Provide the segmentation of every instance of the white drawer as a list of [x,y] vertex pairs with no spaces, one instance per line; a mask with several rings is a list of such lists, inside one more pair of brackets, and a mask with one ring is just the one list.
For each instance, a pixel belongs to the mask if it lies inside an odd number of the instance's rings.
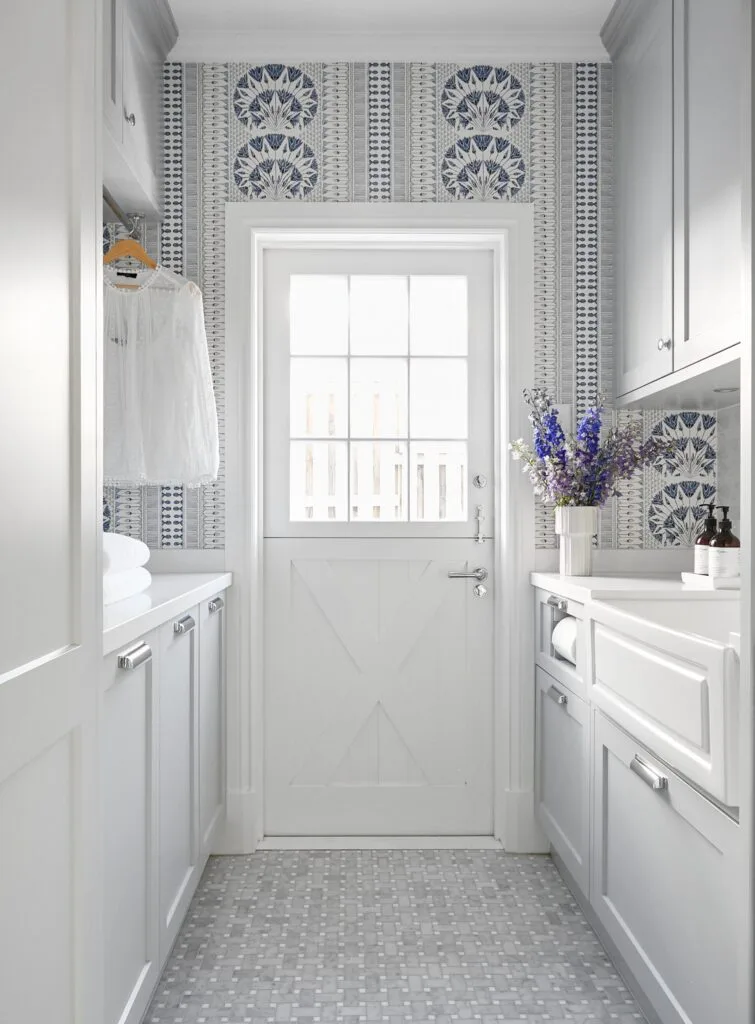
[[595,603],[592,609],[591,637],[591,701],[650,748],[659,757],[723,804],[737,806],[737,743],[738,659],[732,650],[725,645],[693,635],[682,634],[633,615]]
[[[585,668],[587,664],[584,607],[577,603],[538,588],[535,592],[535,652],[536,664],[577,695],[586,697],[587,691]],[[577,639],[576,666],[572,664],[560,656],[553,648],[551,638],[554,626],[567,615],[573,617],[577,624]]]
[[737,823],[661,763],[642,745],[595,710],[593,835],[591,903],[663,1024],[721,1024],[738,1020],[736,1003],[737,983],[736,934],[732,924],[737,918],[736,874],[733,870],[739,838]]
[[536,754],[535,777],[536,809],[540,823],[549,840],[584,893],[589,894],[589,842],[590,710],[586,702],[574,695],[541,669],[536,668]]

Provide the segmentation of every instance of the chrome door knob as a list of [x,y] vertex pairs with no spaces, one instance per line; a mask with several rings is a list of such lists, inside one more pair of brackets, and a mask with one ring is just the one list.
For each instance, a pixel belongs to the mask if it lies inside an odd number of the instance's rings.
[[486,587],[482,584],[476,584],[473,589],[473,593],[475,597],[481,598],[485,597],[488,591]]

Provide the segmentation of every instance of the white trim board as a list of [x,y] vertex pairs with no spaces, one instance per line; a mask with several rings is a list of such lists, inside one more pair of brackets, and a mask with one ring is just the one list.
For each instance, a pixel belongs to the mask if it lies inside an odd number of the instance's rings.
[[479,33],[318,32],[306,33],[286,31],[262,30],[247,31],[190,29],[182,32],[169,57],[170,61],[203,62],[264,62],[272,58],[279,61],[397,61],[448,61],[458,63],[475,63],[607,61],[608,55],[598,33],[586,31]]
[[531,488],[508,454],[508,442],[526,433],[527,419],[520,391],[533,380],[534,306],[533,209],[529,204],[477,203],[473,204],[306,204],[284,203],[226,204],[227,486],[226,569],[234,573],[235,599],[228,618],[228,823],[217,853],[253,852],[263,839],[263,763],[262,452],[262,378],[261,257],[265,248],[313,245],[349,248],[370,245],[440,248],[458,247],[491,249],[496,261],[495,363],[496,367],[494,421],[502,426],[495,447],[496,562],[494,578],[499,582],[499,611],[495,642],[495,768],[494,835],[509,852],[545,852],[548,847],[534,817],[534,745],[533,616],[529,573],[536,557]]
[[258,851],[271,850],[490,850],[501,851],[502,847],[499,841],[489,836],[355,836],[337,837],[265,836],[257,846]]

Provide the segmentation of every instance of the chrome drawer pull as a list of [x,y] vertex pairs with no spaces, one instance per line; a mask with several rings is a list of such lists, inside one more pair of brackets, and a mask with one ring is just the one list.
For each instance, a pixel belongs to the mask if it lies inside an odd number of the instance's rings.
[[662,791],[668,789],[668,778],[660,774],[638,756],[640,755],[635,755],[630,762],[630,769],[642,779],[649,787],[655,791]]
[[186,615],[174,623],[173,628],[175,634],[186,634],[190,632],[194,629],[196,624],[194,618],[190,615]]
[[149,645],[141,643],[118,656],[117,664],[120,669],[129,670],[135,669],[151,660],[152,656],[152,651]]
[[554,595],[550,595],[547,599],[547,604],[550,606],[555,608],[560,611],[567,611],[568,603],[566,599],[558,597]]
[[547,692],[547,694],[554,702],[560,706],[566,707],[568,703],[568,697],[555,686],[551,685]]
[[224,601],[222,597],[216,597],[209,602],[208,607],[210,613],[216,613],[224,608]]

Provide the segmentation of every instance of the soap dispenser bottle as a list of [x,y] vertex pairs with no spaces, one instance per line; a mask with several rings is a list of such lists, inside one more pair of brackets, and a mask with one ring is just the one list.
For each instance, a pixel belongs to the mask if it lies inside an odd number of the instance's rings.
[[694,573],[704,575],[709,574],[709,546],[717,531],[717,521],[715,517],[715,505],[711,502],[708,506],[708,516],[705,521],[703,530],[697,538],[694,547]]
[[729,506],[716,506],[723,509],[724,516],[720,524],[720,528],[709,544],[709,562],[708,575],[714,578],[731,578],[740,576],[740,540],[732,534],[732,521],[728,518]]

